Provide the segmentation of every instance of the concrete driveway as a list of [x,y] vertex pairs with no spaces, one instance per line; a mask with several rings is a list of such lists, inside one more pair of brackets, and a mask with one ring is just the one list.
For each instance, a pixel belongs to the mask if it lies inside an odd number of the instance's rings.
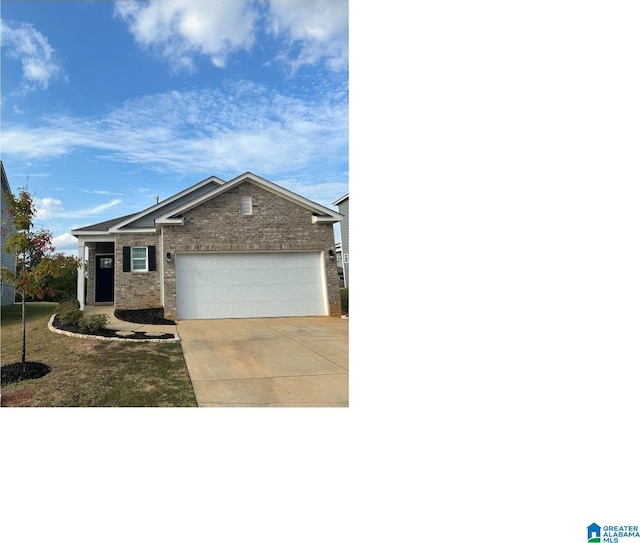
[[178,330],[186,363],[199,407],[264,406],[287,406],[302,407],[323,406],[348,407],[348,320],[329,317],[291,317],[277,318],[195,320],[178,321]]

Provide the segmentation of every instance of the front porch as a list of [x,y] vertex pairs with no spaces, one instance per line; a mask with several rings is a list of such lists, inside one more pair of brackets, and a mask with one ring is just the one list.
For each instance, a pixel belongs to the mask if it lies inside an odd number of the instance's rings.
[[81,242],[79,239],[78,254],[87,273],[78,275],[78,299],[80,303],[80,308],[84,309],[86,305],[91,306],[113,305],[114,301],[115,269],[115,243],[111,241],[87,241]]

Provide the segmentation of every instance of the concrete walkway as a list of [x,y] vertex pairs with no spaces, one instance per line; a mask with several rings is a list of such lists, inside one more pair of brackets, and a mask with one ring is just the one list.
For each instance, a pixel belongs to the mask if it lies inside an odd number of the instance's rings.
[[199,407],[213,406],[224,407],[239,406],[348,407],[348,320],[328,317],[291,317],[283,318],[196,320],[178,321],[177,326],[185,359]]

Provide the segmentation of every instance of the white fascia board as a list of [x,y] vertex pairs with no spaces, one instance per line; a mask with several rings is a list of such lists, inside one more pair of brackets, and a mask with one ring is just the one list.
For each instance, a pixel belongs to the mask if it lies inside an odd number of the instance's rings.
[[182,218],[160,218],[155,221],[156,226],[157,225],[183,225],[184,223],[184,219]]
[[85,231],[71,230],[70,232],[73,236],[78,237],[87,237],[96,236],[107,235],[110,233],[106,230],[102,231]]
[[118,230],[118,226],[115,226],[109,229],[109,233],[114,234],[124,235],[129,234],[137,234],[156,233],[156,229],[154,227],[146,228],[139,228],[123,230]]
[[78,241],[82,241],[83,243],[102,242],[115,242],[115,237],[107,232],[97,232],[88,234],[86,233],[75,233],[72,229],[71,234],[78,238]]
[[321,223],[333,223],[341,221],[343,218],[342,214],[337,217],[321,216],[313,215],[312,218],[312,224]]
[[258,176],[250,172],[246,172],[221,186],[182,206],[171,211],[157,220],[162,221],[189,210],[214,197],[218,196],[240,184],[246,181],[252,182],[256,185],[310,210],[310,211],[322,213],[332,218],[329,222],[336,222],[342,219],[342,215],[336,212],[322,206]]
[[155,219],[155,232],[160,232],[162,227],[166,225],[177,225],[181,226],[184,225],[184,218],[174,218],[176,219],[168,218]]
[[346,194],[334,202],[333,203],[332,205],[337,205],[341,203],[345,200],[349,198],[349,193],[346,193]]
[[123,227],[145,216],[146,215],[159,209],[211,182],[214,181],[220,185],[224,185],[224,181],[214,176],[211,176],[204,180],[157,204],[149,208],[148,208],[116,225],[109,229],[110,232],[114,232]]
[[343,217],[338,213],[276,184],[260,177],[250,172],[247,172],[230,181],[227,185],[235,182],[240,183],[248,179],[255,182],[263,188],[281,196],[312,211],[322,213],[326,215],[332,216],[339,221]]

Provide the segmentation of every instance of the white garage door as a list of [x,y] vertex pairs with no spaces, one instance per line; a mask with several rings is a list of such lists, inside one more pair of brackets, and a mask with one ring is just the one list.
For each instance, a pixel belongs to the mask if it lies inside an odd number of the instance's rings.
[[292,316],[322,316],[328,314],[321,252],[302,252],[296,253],[284,252],[280,253],[230,253],[178,254],[176,259],[177,309],[178,319],[236,318]]

